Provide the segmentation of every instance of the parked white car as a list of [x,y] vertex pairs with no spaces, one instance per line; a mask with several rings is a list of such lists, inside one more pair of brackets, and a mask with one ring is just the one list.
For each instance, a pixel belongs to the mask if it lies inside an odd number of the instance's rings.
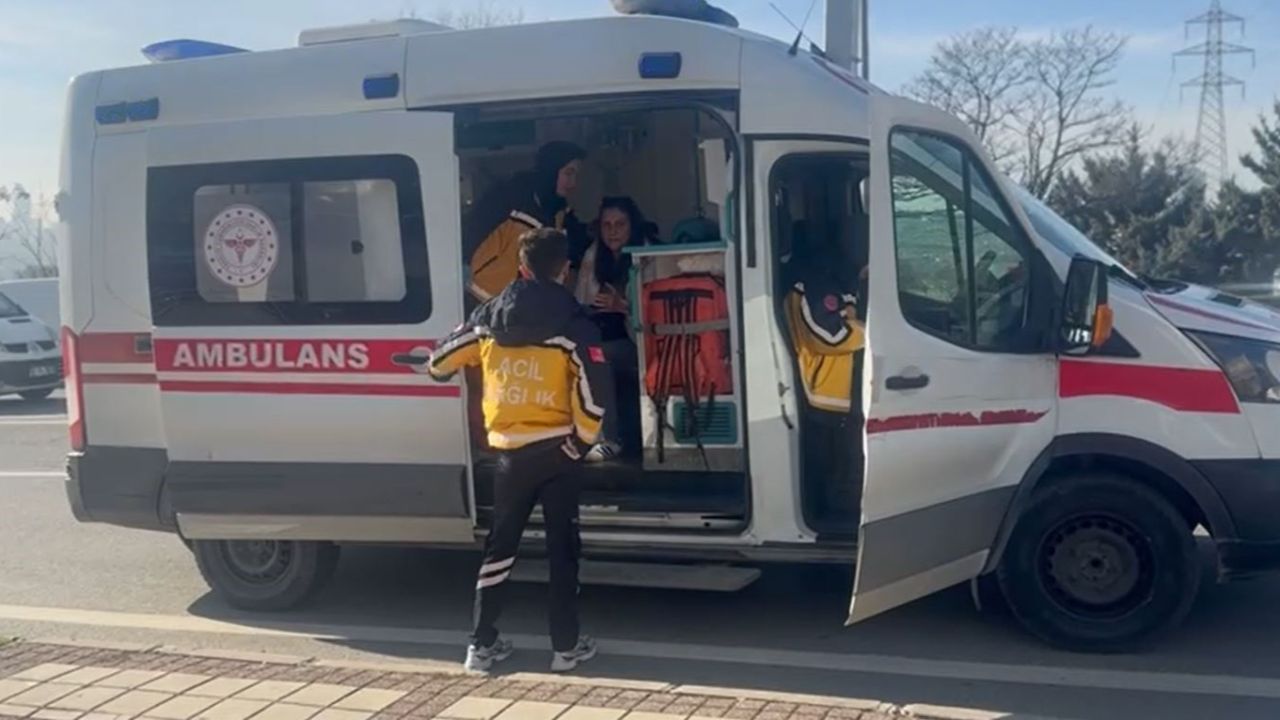
[[0,395],[17,394],[27,400],[42,400],[62,385],[62,367],[57,334],[52,328],[4,292],[0,291]]
[[59,285],[57,278],[42,278],[0,281],[0,291],[49,328],[56,329],[60,327]]

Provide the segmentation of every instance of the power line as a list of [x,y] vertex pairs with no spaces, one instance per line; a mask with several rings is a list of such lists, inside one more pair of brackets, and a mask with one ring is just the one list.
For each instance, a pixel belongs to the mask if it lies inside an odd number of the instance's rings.
[[1246,19],[1223,10],[1219,0],[1212,0],[1209,11],[1186,21],[1186,34],[1189,40],[1193,29],[1200,25],[1204,25],[1205,41],[1174,53],[1175,70],[1178,57],[1199,56],[1204,57],[1202,74],[1181,84],[1183,91],[1189,87],[1200,88],[1200,104],[1194,148],[1196,157],[1209,185],[1217,187],[1229,177],[1229,158],[1226,131],[1226,115],[1224,97],[1224,87],[1239,86],[1244,97],[1245,82],[1224,72],[1224,58],[1228,55],[1249,54],[1256,68],[1256,56],[1252,48],[1224,41],[1225,28],[1237,25],[1243,38]]

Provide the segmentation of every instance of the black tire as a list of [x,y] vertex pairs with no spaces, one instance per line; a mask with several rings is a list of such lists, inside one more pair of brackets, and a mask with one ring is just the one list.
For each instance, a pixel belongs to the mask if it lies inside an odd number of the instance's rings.
[[327,583],[336,569],[339,552],[338,547],[330,543],[299,541],[220,541],[198,540],[193,542],[193,550],[197,565],[203,577],[214,592],[231,606],[239,609],[258,611],[279,611],[294,608],[311,598]]
[[1186,519],[1161,494],[1121,475],[1091,474],[1061,479],[1037,494],[1018,521],[997,572],[1000,587],[1014,615],[1031,633],[1060,648],[1085,652],[1119,652],[1144,646],[1184,619],[1194,603],[1201,577],[1200,559]]
[[49,397],[53,392],[55,388],[46,388],[42,389],[22,391],[18,393],[23,400],[31,402],[35,402],[43,400]]

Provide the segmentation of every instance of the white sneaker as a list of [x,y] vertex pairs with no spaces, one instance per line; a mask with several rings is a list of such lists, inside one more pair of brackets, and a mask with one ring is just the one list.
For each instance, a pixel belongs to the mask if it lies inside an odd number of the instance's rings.
[[509,658],[514,650],[513,642],[499,638],[489,647],[479,647],[473,643],[468,648],[464,668],[470,672],[484,673],[489,671],[495,664]]
[[595,445],[588,451],[584,457],[584,461],[588,463],[601,463],[610,461],[617,457],[621,451],[621,447],[614,443],[608,442],[604,442]]
[[582,635],[574,648],[565,652],[554,652],[551,665],[551,672],[567,672],[572,670],[595,657],[597,650],[596,642],[588,636]]

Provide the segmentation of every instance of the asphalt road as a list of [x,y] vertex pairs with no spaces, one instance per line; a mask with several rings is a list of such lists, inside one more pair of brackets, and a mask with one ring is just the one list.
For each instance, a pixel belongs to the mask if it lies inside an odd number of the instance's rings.
[[[607,676],[872,698],[901,704],[931,703],[1046,716],[1089,718],[1277,718],[1280,712],[1280,577],[1206,588],[1186,626],[1147,653],[1087,657],[1050,650],[1027,637],[1002,613],[977,613],[965,587],[939,594],[852,628],[843,628],[851,576],[848,569],[769,567],[760,581],[738,594],[586,587],[582,599],[585,628],[601,640],[604,653],[591,672]],[[333,584],[307,609],[282,615],[250,615],[231,611],[209,594],[183,544],[167,535],[76,523],[69,512],[60,478],[65,442],[59,400],[32,405],[0,397],[0,634],[35,638],[138,641],[190,648],[231,648],[324,657],[369,657],[456,662],[469,617],[475,555],[392,548],[347,548]],[[519,585],[503,631],[519,635],[544,635],[542,586]],[[513,660],[515,670],[542,670],[543,652],[523,652]]]

